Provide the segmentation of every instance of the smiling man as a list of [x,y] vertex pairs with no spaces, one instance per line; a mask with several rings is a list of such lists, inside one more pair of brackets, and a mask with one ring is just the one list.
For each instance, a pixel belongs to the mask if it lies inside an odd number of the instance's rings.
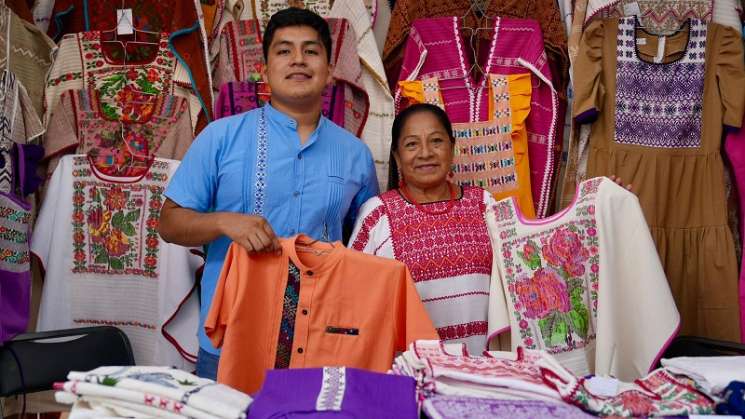
[[202,327],[210,306],[218,277],[231,240],[237,242],[251,252],[271,252],[280,250],[278,238],[304,233],[316,239],[341,240],[344,229],[352,226],[360,205],[378,192],[374,163],[368,147],[348,132],[321,115],[323,90],[332,82],[331,39],[328,25],[319,15],[303,9],[289,8],[275,14],[268,23],[263,40],[263,50],[266,63],[264,78],[272,92],[271,103],[255,110],[216,121],[207,126],[191,146],[166,190],[167,199],[161,212],[160,235],[167,241],[186,246],[208,245],[207,260],[201,284],[200,347],[197,365],[197,375],[215,379],[220,352],[211,345]]

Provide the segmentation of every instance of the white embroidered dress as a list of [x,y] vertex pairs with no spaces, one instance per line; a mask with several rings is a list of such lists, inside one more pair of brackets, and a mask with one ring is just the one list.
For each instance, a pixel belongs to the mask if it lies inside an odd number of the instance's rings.
[[678,328],[680,319],[655,247],[636,196],[607,178],[595,178],[579,184],[574,202],[563,211],[540,221],[524,220],[512,199],[505,199],[487,209],[487,219],[492,235],[494,274],[489,297],[489,333],[491,345],[514,350],[517,346],[548,351],[564,366],[580,377],[592,373],[599,375],[609,374],[628,381],[644,376],[653,367]]
[[38,331],[108,325],[122,329],[129,337],[137,365],[161,365],[187,369],[193,367],[197,352],[198,304],[194,289],[194,275],[202,260],[187,248],[163,242],[157,231],[165,187],[178,165],[178,161],[156,158],[147,173],[140,178],[108,178],[95,170],[85,155],[70,155],[62,158],[51,179],[32,239],[32,252],[38,256],[46,272],[38,324]]

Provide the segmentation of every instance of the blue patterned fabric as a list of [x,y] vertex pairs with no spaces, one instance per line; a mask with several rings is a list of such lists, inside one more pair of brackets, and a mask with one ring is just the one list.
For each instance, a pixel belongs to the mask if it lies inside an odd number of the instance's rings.
[[745,417],[745,382],[732,381],[725,389],[723,393],[723,402],[716,406],[716,413],[722,415],[737,415]]

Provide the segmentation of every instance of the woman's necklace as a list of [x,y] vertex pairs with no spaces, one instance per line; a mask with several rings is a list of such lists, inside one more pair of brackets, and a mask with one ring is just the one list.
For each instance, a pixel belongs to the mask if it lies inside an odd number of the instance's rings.
[[442,210],[431,210],[427,208],[422,204],[418,202],[411,197],[405,184],[400,187],[401,192],[404,198],[410,202],[414,203],[415,207],[419,210],[427,214],[434,215],[440,215],[448,213],[455,205],[456,193],[456,189],[452,183],[447,182],[450,193],[450,197],[448,201],[447,206]]

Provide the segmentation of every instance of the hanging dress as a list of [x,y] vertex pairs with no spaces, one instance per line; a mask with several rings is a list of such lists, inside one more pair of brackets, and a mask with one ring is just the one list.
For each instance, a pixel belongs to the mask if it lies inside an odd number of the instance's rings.
[[[139,121],[153,112],[165,96],[174,95],[188,99],[192,130],[196,126],[199,107],[197,98],[192,94],[190,81],[183,76],[183,69],[177,58],[169,49],[169,33],[161,32],[158,41],[152,46],[138,46],[136,54],[145,58],[138,60],[133,59],[135,52],[128,48],[129,61],[122,60],[120,49],[113,47],[117,43],[107,42],[111,35],[100,31],[92,31],[65,35],[60,42],[55,60],[48,76],[45,93],[45,116],[47,121],[65,91],[72,90],[88,89],[95,92],[99,96],[100,112],[110,119],[116,119],[124,121]],[[146,57],[142,51],[149,51]],[[190,142],[191,137],[184,140]]]
[[[0,317],[0,345],[14,336],[26,331],[30,313],[31,285],[30,253],[29,244],[32,221],[32,205],[25,200],[25,196],[35,191],[29,184],[35,167],[27,167],[27,153],[32,150],[25,145],[44,132],[42,124],[24,87],[10,70],[11,46],[6,41],[5,56],[6,68],[0,74],[0,306],[2,310]],[[5,7],[0,7],[0,21],[3,25],[5,39],[9,39],[11,32],[11,11]]]
[[682,26],[677,34],[662,39],[642,31],[633,17],[595,22],[585,31],[576,65],[575,101],[574,116],[580,122],[592,122],[587,176],[616,175],[632,185],[638,195],[682,318],[682,334],[732,341],[740,341],[740,324],[737,291],[737,262],[732,234],[727,223],[723,162],[720,151],[723,125],[740,126],[745,106],[745,76],[742,41],[733,29],[692,19]]
[[178,55],[179,64],[174,78],[183,92],[179,94],[190,98],[191,111],[196,123],[199,117],[199,129],[211,118],[212,84],[209,68],[209,58],[206,32],[199,19],[199,2],[174,0],[37,0],[35,17],[41,19],[50,18],[47,34],[61,46],[67,34],[72,34],[95,31],[107,31],[117,27],[117,9],[131,9],[133,27],[142,30],[168,33],[166,49]]
[[[531,189],[537,217],[545,217],[549,212],[549,205],[552,198],[554,177],[557,163],[560,134],[559,106],[557,93],[553,86],[538,22],[525,19],[496,18],[490,25],[493,29],[485,60],[480,64],[484,74],[501,74],[505,75],[531,73],[531,94],[530,111],[526,120]],[[462,21],[457,16],[444,18],[418,19],[412,26],[406,45],[403,64],[399,81],[408,81],[438,78],[446,111],[454,124],[489,120],[488,76],[478,81],[473,80],[469,71],[473,60],[467,56],[461,32]],[[401,90],[398,86],[395,97],[400,110]]]

